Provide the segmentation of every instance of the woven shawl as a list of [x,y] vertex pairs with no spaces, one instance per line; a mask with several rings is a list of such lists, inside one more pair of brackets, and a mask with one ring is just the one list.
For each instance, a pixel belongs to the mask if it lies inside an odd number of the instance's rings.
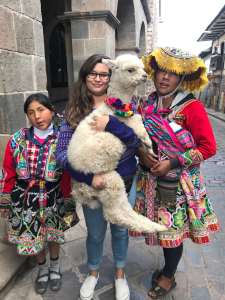
[[[169,114],[171,114],[173,110],[164,110],[166,109],[160,110],[153,106],[156,100],[157,96],[156,91],[155,93],[150,94],[147,100],[143,102],[140,108],[142,113],[142,119],[145,127],[149,135],[156,143],[163,153],[169,157],[167,158],[172,158],[177,156],[183,153],[177,146],[177,145],[166,128],[163,122],[163,117],[168,123],[168,118]],[[190,132],[186,130],[181,127],[179,127],[174,133],[176,137],[185,150],[187,151],[194,148],[196,146],[193,138]],[[149,111],[149,106],[152,106],[152,111]],[[177,106],[175,107],[179,106],[179,102]]]

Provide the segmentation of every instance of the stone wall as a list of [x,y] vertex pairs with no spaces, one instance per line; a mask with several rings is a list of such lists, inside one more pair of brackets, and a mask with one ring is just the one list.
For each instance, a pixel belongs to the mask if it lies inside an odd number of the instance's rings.
[[[149,10],[150,10],[151,20],[149,24],[148,23],[147,36],[147,53],[151,52],[157,48],[158,46],[158,32],[159,12],[159,1],[157,0],[148,0]],[[153,82],[150,80],[148,80],[146,84],[146,92],[148,96],[151,92],[155,91],[155,88]]]
[[147,36],[147,52],[151,52],[158,47],[158,31],[159,13],[159,1],[157,0],[148,0],[149,9],[151,17],[151,20],[149,24],[148,23]]
[[[216,96],[216,100],[217,102],[217,97],[219,89],[220,77],[220,75],[215,75],[215,77],[214,78],[210,80],[210,85],[208,101],[207,102],[206,107],[214,108],[214,96]],[[225,92],[225,77],[223,74],[221,82],[220,94],[220,96],[222,92]],[[203,104],[205,100],[205,92],[204,90],[201,94],[199,101],[200,100]],[[219,96],[219,100],[220,102],[220,98]]]
[[105,20],[101,20],[95,21],[92,19],[81,22],[75,20],[71,22],[72,35],[73,51],[74,75],[75,79],[76,78],[81,67],[84,61],[90,56],[94,54],[99,53],[104,54],[112,58],[116,57],[115,56],[115,34],[114,30],[111,25],[108,24]]
[[143,38],[147,39],[147,24],[150,20],[150,15],[148,9],[147,0],[101,0],[97,1],[91,0],[72,0],[72,12],[64,12],[64,17],[61,18],[62,21],[67,20],[71,21],[71,27],[73,50],[74,80],[76,79],[81,66],[86,59],[92,54],[101,53],[113,58],[118,55],[125,53],[131,53],[137,55],[140,51],[140,39],[141,27],[142,29],[141,50],[146,53],[146,49],[143,49],[143,45],[147,44],[143,42]]
[[72,0],[71,3],[72,12],[65,12],[63,17],[59,18],[62,22],[69,21],[71,25],[72,50],[74,73],[74,80],[78,79],[78,73],[85,60],[90,56],[97,53],[101,53],[113,58],[115,57],[115,30],[116,26],[119,22],[114,15],[115,5],[115,1],[111,1],[101,0],[97,1],[89,0]]
[[0,41],[0,125],[0,134],[6,134],[10,135],[22,127],[27,126],[27,119],[23,111],[23,104],[28,95],[34,92],[40,91],[46,93],[46,71],[45,64],[43,34],[41,9],[40,4],[40,0],[0,0],[0,26],[1,30]]

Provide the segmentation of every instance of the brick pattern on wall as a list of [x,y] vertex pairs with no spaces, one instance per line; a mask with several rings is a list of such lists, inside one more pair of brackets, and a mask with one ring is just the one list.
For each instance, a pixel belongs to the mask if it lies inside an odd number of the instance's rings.
[[[210,80],[210,84],[209,97],[207,103],[207,107],[213,107],[214,101],[214,97],[215,95],[217,100],[218,90],[219,92],[220,75],[215,75],[215,78],[214,78]],[[222,92],[225,92],[225,76],[223,75],[222,77],[220,91],[220,97]],[[204,93],[203,91],[200,101],[203,102]],[[219,100],[220,102],[220,98],[219,96]]]
[[[158,19],[159,13],[159,1],[157,0],[148,0],[149,10],[150,10],[151,20],[149,24],[148,23],[147,36],[147,53],[151,52],[157,48],[158,44],[158,27],[159,17]],[[154,83],[150,80],[148,80],[146,84],[146,92],[148,96],[151,92],[155,91]]]
[[0,134],[12,134],[23,126],[27,126],[27,120],[23,110],[23,104],[27,96],[34,92],[42,92],[47,93],[46,88],[46,75],[45,58],[42,21],[41,8],[40,0],[2,0],[0,7],[0,26],[1,30],[0,43],[0,118]]
[[151,18],[151,20],[149,24],[148,23],[147,40],[147,53],[152,51],[157,48],[158,36],[158,24],[159,18],[158,20],[159,10],[159,1],[157,0],[148,0],[149,7]]

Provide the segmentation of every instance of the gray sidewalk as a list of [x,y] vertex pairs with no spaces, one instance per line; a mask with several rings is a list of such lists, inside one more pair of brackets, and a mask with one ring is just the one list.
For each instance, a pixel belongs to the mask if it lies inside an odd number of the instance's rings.
[[[225,300],[225,216],[224,212],[225,206],[225,135],[225,123],[215,118],[209,116],[216,137],[218,149],[217,153],[214,157],[203,163],[201,168],[205,183],[215,211],[220,224],[221,229],[217,232],[211,234],[212,242],[207,245],[196,245],[189,239],[184,240],[184,252],[175,275],[177,286],[170,295],[163,299],[168,300]],[[67,243],[61,247],[60,258],[60,264],[63,277],[63,284],[62,289],[58,292],[52,292],[50,289],[42,296],[35,294],[33,285],[37,274],[37,267],[28,269],[18,277],[13,288],[4,300],[20,300],[24,299],[35,300],[39,299],[50,300],[78,300],[80,287],[88,271],[86,264],[87,258],[86,246],[85,244],[87,231],[81,207],[78,207],[78,213],[81,220],[79,224],[66,232]],[[146,245],[143,238],[130,238],[127,260],[127,264],[125,270],[131,292],[131,300],[145,300],[149,299],[147,293],[151,286],[151,279],[153,271],[163,266],[164,262],[162,248]],[[115,271],[112,256],[110,230],[108,228],[106,236],[99,282],[98,282],[93,300],[115,300],[114,283],[114,279]]]
[[216,118],[224,122],[225,122],[225,114],[221,111],[215,111],[214,109],[210,108],[205,108],[207,112],[208,115]]

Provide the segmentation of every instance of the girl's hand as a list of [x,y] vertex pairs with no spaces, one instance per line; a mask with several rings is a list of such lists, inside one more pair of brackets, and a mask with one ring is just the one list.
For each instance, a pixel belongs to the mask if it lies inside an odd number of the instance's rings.
[[[145,149],[142,146],[138,148],[138,155],[139,155],[141,159],[147,167],[151,167],[155,165],[157,162],[158,164],[158,160],[154,159],[151,155],[149,155]],[[154,154],[155,157],[158,157],[156,156],[158,155]]]
[[91,122],[87,124],[91,126],[91,130],[97,131],[94,133],[100,132],[104,132],[106,126],[109,121],[109,116],[107,115],[105,115],[101,117],[94,117],[92,122]]
[[105,184],[102,177],[100,176],[105,174],[106,173],[99,173],[94,175],[91,187],[93,187],[95,189],[101,189],[105,187]]
[[1,215],[3,218],[9,218],[9,215],[10,209],[0,209]]
[[151,169],[152,174],[157,177],[166,175],[171,169],[172,167],[170,161],[171,160],[162,160],[164,161],[157,162]]
[[72,212],[68,212],[64,217],[65,218],[71,215],[73,215],[73,219],[72,219],[71,223],[75,221],[76,217],[76,213],[71,211]]

